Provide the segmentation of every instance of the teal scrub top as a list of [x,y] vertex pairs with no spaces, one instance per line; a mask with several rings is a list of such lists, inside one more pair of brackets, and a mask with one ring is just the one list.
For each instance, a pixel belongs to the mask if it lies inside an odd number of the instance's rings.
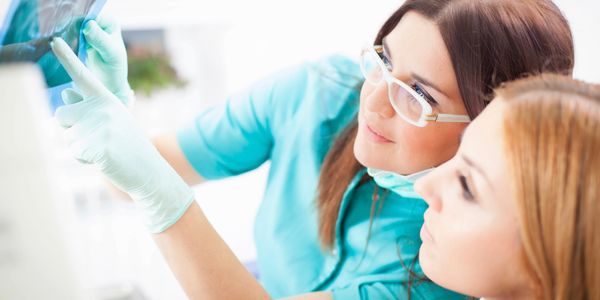
[[[191,125],[178,131],[178,141],[187,159],[199,174],[207,180],[237,175],[255,169],[270,160],[270,170],[264,198],[257,213],[254,230],[260,281],[272,297],[278,298],[315,291],[331,290],[334,299],[404,299],[408,297],[409,281],[413,282],[411,289],[411,299],[464,299],[464,297],[427,282],[418,283],[418,279],[410,281],[409,268],[415,261],[421,243],[419,234],[427,204],[409,188],[403,196],[387,192],[380,213],[375,217],[367,247],[371,206],[375,185],[372,179],[361,183],[365,170],[360,171],[348,187],[343,198],[337,224],[337,236],[333,251],[322,250],[318,236],[318,213],[316,203],[316,190],[323,161],[338,134],[354,119],[359,107],[360,86],[363,80],[357,62],[341,56],[334,56],[285,70],[256,84],[246,91],[233,96],[223,105],[209,109],[198,116]],[[420,267],[417,262],[412,269],[422,276]]]

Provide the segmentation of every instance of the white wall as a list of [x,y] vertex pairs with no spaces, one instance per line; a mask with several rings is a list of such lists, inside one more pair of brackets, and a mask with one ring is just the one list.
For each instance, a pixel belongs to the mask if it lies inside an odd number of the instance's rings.
[[576,78],[596,83],[600,83],[600,1],[594,0],[554,0],[563,11],[570,23],[574,35],[576,56],[575,75]]
[[[116,17],[125,28],[187,28],[201,26],[209,27],[217,25],[229,28],[224,36],[226,46],[224,50],[227,60],[224,65],[227,74],[227,85],[228,91],[236,90],[267,74],[275,69],[306,59],[337,52],[356,54],[364,42],[372,39],[378,27],[393,10],[404,1],[381,0],[377,1],[358,0],[354,1],[335,0],[321,1],[316,0],[294,1],[260,0],[225,0],[217,1],[195,0],[108,0],[105,12]],[[555,0],[570,20],[575,35],[577,59],[576,77],[600,83],[600,56],[600,40],[598,32],[600,28],[600,18],[597,17],[600,10],[600,0]],[[11,0],[0,0],[0,17],[4,14]],[[192,42],[201,35],[190,34],[187,39]]]
[[[364,0],[352,1],[335,0],[323,1],[312,0],[302,1],[287,1],[265,0],[248,1],[238,0],[212,1],[183,0],[167,1],[143,0],[109,1],[107,12],[116,15],[126,28],[136,28],[150,26],[182,27],[206,24],[220,24],[227,27],[224,53],[227,59],[224,65],[227,75],[227,86],[230,91],[236,90],[280,67],[293,64],[299,61],[338,52],[352,55],[356,55],[365,41],[370,41],[383,21],[403,1],[368,1]],[[600,2],[595,0],[556,0],[557,4],[564,12],[571,23],[575,37],[577,58],[576,77],[590,81],[600,82],[600,58],[599,19]]]

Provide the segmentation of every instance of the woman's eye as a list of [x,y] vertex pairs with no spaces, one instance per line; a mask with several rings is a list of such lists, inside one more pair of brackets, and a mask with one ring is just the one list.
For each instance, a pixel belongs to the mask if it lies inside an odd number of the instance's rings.
[[414,84],[411,86],[414,91],[418,93],[418,94],[424,98],[428,97],[427,96],[426,94],[421,87],[416,84]]
[[468,184],[467,179],[464,175],[458,175],[458,178],[462,188],[462,192],[463,198],[470,201],[474,200],[474,196]]
[[414,82],[411,86],[412,89],[424,99],[429,103],[433,105],[437,104],[437,100],[436,102],[422,87],[415,83]]
[[381,53],[380,56],[381,59],[385,66],[386,66],[387,70],[391,72],[393,69],[393,67],[390,60],[388,58],[384,53]]

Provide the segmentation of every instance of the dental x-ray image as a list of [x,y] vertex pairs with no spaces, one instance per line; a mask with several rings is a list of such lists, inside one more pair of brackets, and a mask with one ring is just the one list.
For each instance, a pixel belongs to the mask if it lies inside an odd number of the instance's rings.
[[55,87],[72,81],[50,50],[49,42],[55,37],[62,37],[76,53],[85,53],[79,49],[85,49],[80,43],[80,30],[85,21],[96,17],[105,0],[13,0],[11,7],[4,21],[4,25],[0,31],[0,64],[20,62],[33,62],[38,64],[44,74],[48,87]]

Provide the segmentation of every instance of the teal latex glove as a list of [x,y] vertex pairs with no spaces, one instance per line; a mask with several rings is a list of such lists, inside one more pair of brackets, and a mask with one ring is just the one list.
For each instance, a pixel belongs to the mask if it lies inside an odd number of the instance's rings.
[[66,105],[57,109],[55,116],[61,126],[66,129],[65,134],[70,149],[78,160],[83,163],[96,165],[117,187],[129,194],[142,209],[146,217],[149,230],[154,233],[162,232],[176,222],[193,202],[194,196],[192,191],[188,186],[163,158],[137,125],[126,107],[86,68],[62,39],[58,38],[51,43],[53,51],[80,91],[70,89],[63,91],[63,99]]
[[85,38],[87,42],[86,46],[87,58],[87,66],[92,72],[104,85],[110,91],[122,101],[127,106],[132,106],[134,101],[134,94],[128,82],[128,67],[127,54],[122,37],[120,26],[112,19],[99,17],[95,21],[91,20],[84,25],[83,32]]

